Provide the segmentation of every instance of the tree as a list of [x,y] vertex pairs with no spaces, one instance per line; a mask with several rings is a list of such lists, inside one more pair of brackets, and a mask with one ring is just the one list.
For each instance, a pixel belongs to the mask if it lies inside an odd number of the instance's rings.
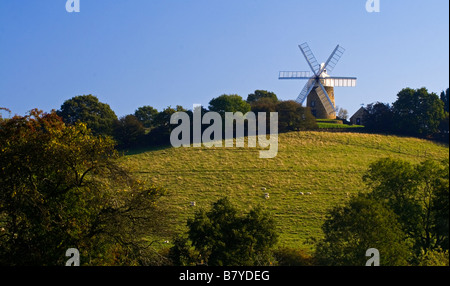
[[278,100],[278,99],[275,93],[266,91],[267,90],[257,90],[253,93],[248,95],[247,99],[247,103],[252,104],[252,103],[264,98],[266,99],[270,99],[272,101],[276,103]]
[[226,112],[231,112],[235,113],[237,112],[241,112],[245,114],[251,110],[251,106],[247,102],[243,100],[241,96],[235,94],[229,95],[225,94],[213,99],[209,103],[209,110],[211,111],[220,113],[222,116]]
[[149,187],[133,177],[116,162],[118,155],[114,148],[114,143],[111,137],[94,136],[84,123],[76,123],[68,126],[53,112],[48,114],[33,109],[27,117],[16,116],[7,121],[0,122],[0,233],[0,265],[63,265],[68,258],[64,256],[67,249],[75,247],[80,251],[82,265],[124,265],[147,264],[151,249],[142,238],[152,235],[163,227],[164,217],[156,203],[164,191],[155,187]]
[[155,126],[154,122],[156,115],[157,117],[158,112],[156,109],[150,106],[142,106],[144,107],[140,107],[135,111],[134,116],[142,123],[145,128],[151,128]]
[[401,266],[408,265],[409,251],[409,246],[406,240],[406,236],[403,232],[394,212],[384,206],[378,201],[370,199],[365,196],[361,195],[351,199],[347,205],[333,208],[329,214],[323,225],[324,239],[319,242],[316,249],[316,257],[320,264],[330,266],[364,266],[369,258],[366,255],[366,251],[371,248],[376,248],[380,253],[380,265],[385,266]]
[[57,114],[64,119],[65,124],[73,125],[78,122],[86,123],[88,128],[92,130],[95,135],[104,135],[113,136],[113,123],[117,120],[117,116],[108,104],[100,102],[96,96],[90,95],[83,95],[74,97],[64,102]]
[[427,252],[423,251],[421,253],[418,259],[418,265],[421,266],[449,266],[449,252],[448,250],[444,251],[440,249],[435,249],[437,250],[431,250]]
[[290,100],[291,101],[282,101],[278,102],[276,108],[279,115],[279,128],[280,132],[296,131],[303,130],[308,130],[317,128],[317,123],[315,117],[311,113],[309,108],[305,108],[300,104],[294,101]]
[[262,112],[266,113],[266,126],[266,130],[270,130],[270,121],[268,120],[270,117],[270,113],[273,112],[277,112],[277,102],[270,98],[261,98],[251,103],[251,110],[254,114],[255,112],[256,118],[257,124],[256,124],[258,132],[259,132],[258,127],[259,129],[259,120],[258,113]]
[[439,126],[440,134],[441,132],[441,137],[444,141],[448,142],[449,140],[449,130],[450,132],[449,123],[449,98],[450,92],[448,88],[446,91],[441,93],[440,98],[444,104],[445,117],[444,118],[441,122]]
[[345,109],[341,108],[337,108],[338,111],[337,114],[338,119],[346,121],[348,118],[348,111]]
[[440,96],[440,98],[444,104],[444,111],[448,113],[449,111],[449,101],[450,91],[448,87],[447,90],[444,92],[443,90]]
[[4,107],[0,107],[0,121],[4,120],[3,119],[1,111],[3,110],[4,111],[8,112],[9,115],[11,115],[11,110],[8,110],[10,109]]
[[394,125],[394,120],[392,107],[388,104],[377,102],[366,106],[367,115],[365,119],[365,126],[368,130],[378,132],[392,132]]
[[161,146],[166,145],[170,145],[170,135],[172,131],[175,126],[170,124],[170,119],[172,115],[177,112],[188,112],[181,106],[177,105],[175,109],[170,106],[166,108],[162,111],[158,113],[155,117],[153,121],[154,127],[147,135],[147,142],[151,145]]
[[277,102],[269,98],[262,98],[260,99],[252,102],[251,105],[251,111],[255,113],[256,114],[259,112],[267,112],[265,113],[276,112],[277,110]]
[[417,256],[422,250],[426,251],[441,248],[448,251],[449,243],[449,166],[448,160],[441,162],[436,162],[428,160],[416,165],[400,160],[385,158],[371,164],[368,172],[363,178],[367,185],[371,190],[371,196],[376,200],[384,203],[395,212],[404,232],[414,243],[414,249]]
[[[195,213],[195,217],[188,220],[188,238],[192,246],[199,255],[198,260],[202,260],[210,266],[247,266],[270,265],[270,249],[276,243],[277,237],[274,220],[264,211],[259,207],[252,210],[245,215],[240,216],[237,209],[232,205],[228,198],[223,198],[214,203],[210,211],[201,210]],[[183,243],[179,244],[177,248],[172,249],[173,254],[180,253],[184,253],[183,257],[190,256],[189,253],[196,253],[192,250],[186,251],[187,239]],[[180,264],[180,259],[175,256],[175,260]],[[189,259],[184,258],[184,261],[189,261]]]
[[410,135],[426,137],[438,132],[439,125],[445,117],[444,108],[444,104],[435,93],[428,93],[427,89],[423,88],[415,90],[408,88],[406,88],[398,93],[396,102],[393,103],[394,121],[397,123],[396,128],[398,132]]
[[143,137],[145,133],[145,130],[141,122],[133,115],[128,115],[121,118],[115,122],[114,127],[114,138],[117,140],[119,148],[126,148],[135,147],[142,143]]

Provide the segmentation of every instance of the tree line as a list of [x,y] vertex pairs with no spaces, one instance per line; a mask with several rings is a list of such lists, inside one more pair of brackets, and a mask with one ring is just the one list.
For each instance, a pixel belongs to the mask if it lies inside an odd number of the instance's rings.
[[[90,95],[83,95],[74,97],[64,102],[57,114],[68,124],[73,124],[84,121],[94,134],[112,136],[117,141],[119,149],[165,145],[170,145],[170,133],[176,126],[170,124],[170,117],[177,112],[186,112],[192,118],[194,112],[178,105],[174,108],[170,106],[160,111],[148,105],[137,108],[134,113],[118,118],[108,104],[100,102],[97,97]],[[294,101],[280,101],[274,93],[262,90],[257,90],[253,93],[248,95],[247,100],[236,94],[225,94],[211,100],[207,109],[202,107],[201,114],[211,111],[217,112],[223,116],[227,112],[240,112],[244,114],[251,111],[256,113],[261,112],[279,112],[279,132],[306,130],[318,128],[316,122],[309,109]]]
[[439,97],[436,93],[431,93],[425,88],[416,89],[406,88],[397,93],[397,99],[393,104],[377,102],[370,104],[365,108],[366,112],[364,119],[364,125],[368,131],[383,133],[387,133],[411,136],[436,139],[448,142],[449,138],[449,89],[443,91]]
[[[86,123],[95,134],[112,136],[117,142],[119,149],[124,149],[153,146],[170,145],[170,133],[176,126],[170,124],[170,117],[176,112],[186,112],[192,119],[193,111],[178,105],[174,108],[170,106],[160,111],[148,105],[137,108],[134,113],[118,118],[108,104],[100,102],[97,97],[90,95],[83,95],[74,97],[64,102],[57,114],[62,117],[65,123],[73,124],[78,121]],[[363,122],[366,131],[370,132],[395,134],[434,139],[448,142],[449,134],[449,89],[441,93],[440,97],[424,88],[416,89],[406,88],[397,93],[397,100],[392,104],[376,102],[366,106]],[[292,131],[309,130],[315,130],[319,127],[309,108],[291,100],[285,101],[280,101],[275,93],[263,90],[257,90],[248,96],[246,100],[236,94],[225,94],[212,99],[207,108],[202,107],[201,111],[202,115],[210,111],[218,112],[224,117],[225,112],[240,112],[244,114],[250,111],[255,113],[266,112],[269,119],[269,112],[278,112],[279,128],[280,133]],[[340,108],[338,114],[339,118],[346,124],[350,124],[347,120],[348,115],[345,109]],[[202,125],[202,129],[206,129],[207,125]]]

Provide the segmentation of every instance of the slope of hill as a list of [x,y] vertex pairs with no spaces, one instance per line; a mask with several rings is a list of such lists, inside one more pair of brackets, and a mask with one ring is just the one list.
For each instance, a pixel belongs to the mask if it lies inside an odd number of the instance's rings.
[[[321,226],[326,216],[327,210],[348,200],[351,195],[366,190],[362,178],[371,162],[384,157],[392,157],[417,162],[427,159],[441,160],[449,156],[448,146],[444,146],[420,139],[368,134],[315,132],[294,132],[279,135],[279,155],[272,159],[259,159],[259,149],[249,148],[169,148],[132,154],[122,157],[123,163],[144,180],[167,189],[168,193],[161,202],[167,206],[173,222],[171,228],[175,231],[184,231],[187,219],[199,208],[209,208],[212,203],[225,196],[230,197],[233,202],[243,210],[262,204],[274,215],[280,234],[279,245],[307,248],[311,246],[309,243],[322,236]],[[271,197],[265,198],[266,192]],[[191,206],[191,202],[195,202],[195,206]]]

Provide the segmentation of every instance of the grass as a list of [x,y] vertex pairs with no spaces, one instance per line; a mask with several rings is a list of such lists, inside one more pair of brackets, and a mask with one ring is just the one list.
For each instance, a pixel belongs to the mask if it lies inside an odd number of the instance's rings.
[[[159,186],[166,188],[168,192],[161,202],[168,210],[167,215],[171,217],[173,231],[178,232],[185,231],[186,220],[191,217],[198,208],[209,208],[212,203],[226,195],[240,208],[244,211],[261,204],[274,215],[280,235],[279,246],[311,248],[310,242],[323,237],[321,226],[329,209],[345,203],[351,195],[366,190],[361,177],[367,170],[370,163],[387,156],[417,162],[427,159],[441,160],[450,156],[448,147],[420,139],[381,135],[340,132],[294,132],[279,135],[279,155],[272,159],[259,159],[259,149],[249,148],[164,148],[135,152],[121,158],[123,164],[127,166],[142,179]],[[270,199],[263,198],[265,193],[270,193]],[[191,201],[197,202],[195,208],[190,205]],[[310,191],[312,195],[299,195]],[[172,238],[164,237],[161,241]]]
[[349,129],[360,128],[364,128],[364,126],[360,125],[351,125],[343,124],[343,122],[342,120],[330,119],[316,119],[317,124],[320,130],[321,129]]
[[350,125],[335,123],[329,123],[317,122],[319,129],[349,129],[358,128],[362,128],[365,126],[357,125]]

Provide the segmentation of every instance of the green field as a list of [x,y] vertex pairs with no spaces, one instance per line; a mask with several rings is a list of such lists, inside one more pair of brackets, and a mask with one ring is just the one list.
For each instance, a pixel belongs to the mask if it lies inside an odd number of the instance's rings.
[[342,120],[324,119],[316,119],[317,124],[319,129],[349,129],[362,128],[365,126],[359,125],[350,125],[344,124]]
[[[311,248],[311,241],[322,237],[321,226],[328,210],[347,201],[352,194],[366,190],[361,178],[371,162],[387,156],[404,159],[413,162],[419,162],[427,158],[440,160],[449,157],[448,147],[420,139],[356,133],[302,132],[280,134],[278,156],[272,159],[259,159],[259,149],[249,148],[167,148],[137,152],[121,157],[122,162],[142,179],[167,189],[167,194],[160,203],[167,206],[168,214],[173,222],[172,229],[177,232],[185,230],[185,221],[199,208],[209,208],[211,203],[227,195],[243,212],[262,203],[275,217],[280,234],[279,245],[306,248]],[[265,199],[265,193],[269,193],[271,198]],[[300,192],[309,193],[312,195],[301,195]],[[196,206],[191,206],[190,202],[196,202]],[[172,239],[167,237],[160,240]]]

